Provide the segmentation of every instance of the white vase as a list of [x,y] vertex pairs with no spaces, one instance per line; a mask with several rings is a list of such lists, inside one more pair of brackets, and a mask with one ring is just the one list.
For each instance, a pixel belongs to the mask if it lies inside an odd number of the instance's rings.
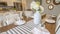
[[38,12],[40,11],[36,11],[34,14],[34,24],[41,24],[41,14]]

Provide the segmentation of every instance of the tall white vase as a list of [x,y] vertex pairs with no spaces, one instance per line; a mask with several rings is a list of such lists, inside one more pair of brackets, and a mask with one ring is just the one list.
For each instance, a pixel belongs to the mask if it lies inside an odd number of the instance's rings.
[[38,25],[36,24],[41,24],[41,13],[40,15],[39,11],[36,11],[34,14],[34,24],[35,24]]

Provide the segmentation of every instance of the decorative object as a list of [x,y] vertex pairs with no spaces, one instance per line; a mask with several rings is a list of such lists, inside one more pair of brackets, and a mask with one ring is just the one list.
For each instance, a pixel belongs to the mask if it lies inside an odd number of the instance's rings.
[[49,3],[47,4],[51,3],[51,0],[46,0],[46,3]]
[[40,15],[39,11],[36,11],[35,15],[34,13],[34,24],[38,24],[41,23],[41,13]]
[[[40,4],[40,2],[36,1],[38,2],[33,1],[31,4],[31,9],[33,9],[35,11],[34,16],[34,24],[36,24],[36,27],[30,32],[33,34],[50,34],[48,30],[47,32],[47,29],[46,30],[44,26],[42,26],[43,24],[41,22],[41,14],[44,10],[44,9]],[[39,24],[39,29],[38,27]],[[46,32],[44,32],[45,30]]]
[[60,4],[60,0],[53,0],[53,2],[55,5],[59,5]]
[[48,7],[49,10],[52,10],[54,7],[54,5],[50,4]]
[[44,9],[41,5],[40,7],[40,2],[38,1],[35,2],[34,0],[31,4],[31,9],[35,11],[34,16],[34,24],[41,24],[41,14],[44,10]]

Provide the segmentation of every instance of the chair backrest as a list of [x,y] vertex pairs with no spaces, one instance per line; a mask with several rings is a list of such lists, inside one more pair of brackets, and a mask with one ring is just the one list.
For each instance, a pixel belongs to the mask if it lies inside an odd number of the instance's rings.
[[17,15],[18,13],[21,20],[23,18],[22,13],[23,15],[23,11],[17,11]]
[[0,13],[0,27],[2,27],[3,15],[3,13]]
[[[13,13],[10,13],[8,12],[4,14],[4,20],[3,20],[3,25],[4,23],[7,23],[7,25],[14,23],[15,20],[14,18],[15,17]],[[3,26],[4,26],[4,25]]]
[[3,19],[3,13],[0,13],[0,21],[4,20]]
[[26,17],[30,17],[34,15],[33,11],[24,11],[24,13]]

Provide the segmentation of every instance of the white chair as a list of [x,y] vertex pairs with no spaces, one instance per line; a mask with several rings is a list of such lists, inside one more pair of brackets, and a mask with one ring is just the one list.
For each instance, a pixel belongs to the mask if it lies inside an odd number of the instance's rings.
[[25,23],[25,21],[20,19],[23,17],[22,16],[22,12],[19,12],[19,14],[17,13],[9,14],[7,17],[8,21],[7,19],[8,23],[8,24],[12,24],[12,23],[16,25],[21,25]]
[[14,24],[17,25],[21,25],[25,23],[25,21],[21,19],[22,15],[20,18],[19,14],[14,14],[14,16],[15,20],[16,20]]
[[3,13],[0,13],[0,27],[2,27],[3,15]]
[[[6,12],[4,15],[3,26],[6,26],[10,24],[16,24],[14,25],[18,24],[23,25],[19,23],[21,23],[25,24],[22,22],[26,22],[22,20],[21,21],[22,13],[23,12],[19,12],[19,14],[17,13],[10,12]],[[20,13],[21,13],[21,14],[20,15]]]
[[24,13],[21,11],[17,11],[19,12],[19,16],[22,20],[23,16],[21,15]]
[[53,23],[57,22],[53,19],[51,18],[53,17],[57,17],[53,15],[46,15],[45,21],[49,23]]
[[12,13],[10,13],[12,14],[8,13],[4,15],[3,26],[4,26],[14,23],[12,22],[16,22],[15,21],[14,17]]
[[56,34],[60,34],[60,15],[58,15],[57,18],[56,25],[56,29],[55,30]]
[[25,16],[28,18],[29,17],[33,18],[34,13],[32,12],[34,11],[24,11]]

